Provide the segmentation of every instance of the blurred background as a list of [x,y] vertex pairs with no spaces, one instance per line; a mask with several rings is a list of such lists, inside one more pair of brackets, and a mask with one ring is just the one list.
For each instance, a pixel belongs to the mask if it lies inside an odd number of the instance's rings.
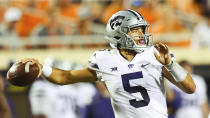
[[32,118],[28,97],[30,86],[26,87],[16,87],[9,84],[6,80],[6,73],[11,65],[16,61],[23,58],[30,57],[38,59],[41,63],[45,63],[47,59],[52,58],[57,61],[64,62],[75,62],[85,67],[89,58],[97,49],[109,48],[109,45],[104,37],[105,35],[105,27],[108,20],[113,13],[123,9],[133,9],[141,13],[146,20],[150,25],[150,31],[153,35],[153,43],[160,41],[167,44],[174,54],[177,61],[186,60],[192,64],[194,68],[194,73],[202,75],[205,79],[208,95],[208,100],[210,100],[210,0],[0,0],[0,70],[1,78],[3,78],[4,89],[4,93],[11,107],[14,118]]

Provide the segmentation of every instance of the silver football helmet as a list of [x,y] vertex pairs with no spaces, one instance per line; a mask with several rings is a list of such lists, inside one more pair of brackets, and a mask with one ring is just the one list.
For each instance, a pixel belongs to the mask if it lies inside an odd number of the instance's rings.
[[[147,33],[149,32],[149,25],[144,19],[141,14],[133,10],[122,10],[112,15],[107,24],[106,29],[107,32],[106,39],[108,39],[111,47],[113,48],[122,49],[127,49],[134,50],[137,52],[143,52],[146,48],[152,42],[149,42],[151,34]],[[132,28],[136,28],[138,27],[142,27],[143,29],[143,35],[139,35],[139,37],[143,37],[144,39],[144,44],[142,45],[137,45],[135,41],[133,39],[135,38],[130,36],[127,34]],[[151,39],[152,41],[152,38]]]

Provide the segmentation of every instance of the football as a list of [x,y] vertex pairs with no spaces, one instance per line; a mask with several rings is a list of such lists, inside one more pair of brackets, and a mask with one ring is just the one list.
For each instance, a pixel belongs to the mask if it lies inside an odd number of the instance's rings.
[[38,65],[34,63],[33,65],[32,62],[29,61],[24,63],[22,62],[20,62],[14,63],[8,71],[7,74],[7,80],[12,84],[16,86],[25,86],[29,85],[37,78],[39,73],[39,69]]

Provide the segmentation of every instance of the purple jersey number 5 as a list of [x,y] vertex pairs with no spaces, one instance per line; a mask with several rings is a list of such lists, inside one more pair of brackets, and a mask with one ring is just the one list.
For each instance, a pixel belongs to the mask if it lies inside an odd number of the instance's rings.
[[129,80],[138,79],[144,78],[143,77],[142,71],[140,71],[138,72],[130,73],[121,75],[123,86],[124,90],[130,93],[135,93],[140,92],[143,98],[143,100],[138,101],[135,99],[133,99],[129,100],[130,105],[136,108],[147,106],[149,104],[150,100],[149,96],[146,89],[145,88],[141,86],[137,86],[131,87],[129,83]]

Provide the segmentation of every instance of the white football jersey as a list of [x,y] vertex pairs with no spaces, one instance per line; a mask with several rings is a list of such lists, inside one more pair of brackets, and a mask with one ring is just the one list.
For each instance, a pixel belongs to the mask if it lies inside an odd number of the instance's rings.
[[179,94],[181,98],[181,105],[176,112],[176,118],[203,118],[203,114],[202,112],[201,105],[205,103],[207,100],[207,87],[203,77],[199,76],[200,75],[191,74],[192,78],[194,81],[196,85],[196,89],[195,93],[191,94],[187,94],[182,91],[175,86],[170,84],[169,84],[171,88],[177,91],[177,94]]
[[56,85],[49,82],[45,80],[41,81],[36,81],[32,86],[30,90],[29,97],[30,102],[31,106],[32,114],[34,115],[38,115],[43,114],[47,116],[47,118],[71,118],[77,118],[76,111],[75,113],[76,107],[76,100],[77,92],[74,87],[69,85],[63,86]]
[[154,51],[158,51],[152,46],[142,53],[138,54],[134,57],[132,61],[127,61],[120,53],[117,49],[109,50],[102,50],[96,51],[89,61],[88,65],[90,69],[96,70],[98,79],[103,82],[104,82],[110,94],[111,98],[112,105],[116,118],[167,118],[167,107],[166,103],[164,83],[162,75],[162,65],[156,59],[154,55]]
[[38,115],[43,114],[47,116],[47,118],[78,118],[78,114],[76,113],[77,107],[83,107],[86,105],[91,103],[92,98],[95,94],[96,90],[94,86],[92,84],[86,83],[79,83],[72,85],[66,85],[62,86],[54,84],[51,83],[46,80],[40,80],[42,81],[38,81],[34,82],[30,90],[29,94],[29,98],[31,106],[32,114],[34,115]]

